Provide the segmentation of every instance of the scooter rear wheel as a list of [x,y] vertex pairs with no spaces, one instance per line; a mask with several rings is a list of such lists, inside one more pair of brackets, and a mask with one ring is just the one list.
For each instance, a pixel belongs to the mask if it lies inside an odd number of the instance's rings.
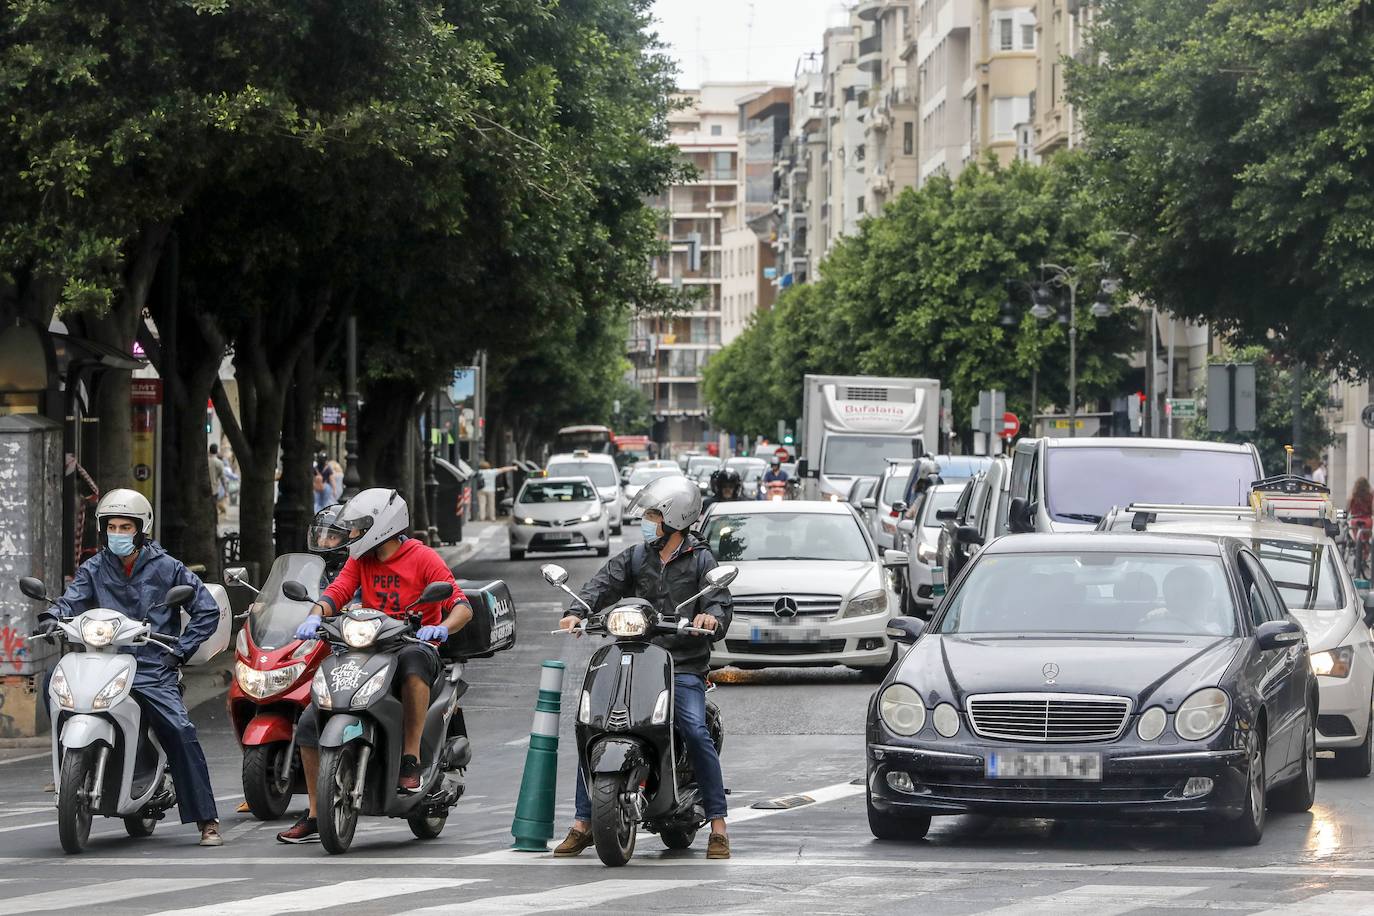
[[608,867],[624,866],[632,858],[635,846],[637,825],[624,798],[627,776],[623,774],[604,774],[595,776],[591,790],[592,816],[592,832],[599,859]]
[[318,788],[318,800],[319,816],[317,820],[322,847],[331,854],[341,854],[349,849],[355,833],[359,812],[352,799],[358,774],[358,751],[355,743],[341,748],[322,749],[320,753]]
[[[260,820],[277,820],[283,816],[291,800],[291,762],[283,761],[288,742],[277,742],[267,745],[255,746],[245,750],[242,766],[242,782],[246,800],[253,815]],[[287,774],[284,784],[280,777],[284,768]]]
[[407,819],[410,828],[414,836],[420,839],[435,839],[441,834],[446,823],[447,811],[442,815],[433,815],[417,814]]
[[683,850],[690,848],[694,840],[697,830],[675,829],[665,829],[660,832],[660,836],[664,844],[668,849]]
[[71,749],[64,754],[59,775],[58,829],[61,845],[67,853],[75,854],[82,852],[88,841],[93,815],[89,800],[93,788],[94,771],[93,762],[85,749]]
[[130,837],[139,838],[149,837],[153,834],[158,822],[157,818],[145,817],[134,815],[123,818],[126,831]]

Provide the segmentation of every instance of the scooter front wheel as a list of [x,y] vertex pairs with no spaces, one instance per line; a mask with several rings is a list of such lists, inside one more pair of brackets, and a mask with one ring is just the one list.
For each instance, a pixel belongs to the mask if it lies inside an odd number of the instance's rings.
[[592,832],[597,853],[603,864],[609,867],[618,867],[627,864],[634,852],[637,826],[629,806],[624,799],[627,774],[596,774],[591,789],[592,819]]
[[242,766],[242,782],[246,800],[253,815],[260,820],[277,820],[283,816],[292,798],[291,783],[293,761],[284,760],[288,742],[276,742],[271,744],[251,747],[245,750]]
[[359,811],[353,800],[358,774],[358,752],[356,743],[340,748],[321,749],[320,754],[318,788],[319,828],[321,844],[326,851],[332,854],[341,854],[349,849],[355,833]]
[[65,753],[62,760],[59,779],[58,826],[59,838],[64,851],[73,854],[82,852],[88,841],[93,815],[90,805],[90,797],[93,792],[94,771],[93,762],[85,749],[72,749]]

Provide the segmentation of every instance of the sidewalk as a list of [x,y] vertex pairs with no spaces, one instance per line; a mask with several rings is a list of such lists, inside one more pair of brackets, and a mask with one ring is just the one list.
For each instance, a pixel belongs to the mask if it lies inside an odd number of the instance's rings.
[[480,552],[507,541],[508,521],[504,519],[496,522],[465,522],[464,527],[464,537],[461,543],[437,548],[440,555],[451,569],[468,561]]

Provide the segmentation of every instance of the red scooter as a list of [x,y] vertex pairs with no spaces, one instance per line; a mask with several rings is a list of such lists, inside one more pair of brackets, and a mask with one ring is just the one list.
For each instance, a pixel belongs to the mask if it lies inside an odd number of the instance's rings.
[[[294,794],[305,792],[304,778],[295,739],[296,722],[311,700],[311,682],[316,670],[330,652],[328,644],[318,640],[298,640],[294,633],[311,611],[326,564],[318,554],[294,553],[277,557],[260,591],[245,580],[246,569],[234,566],[225,570],[226,585],[248,587],[257,593],[248,611],[247,621],[237,638],[234,677],[227,696],[228,714],[243,750],[242,781],[245,799],[253,815],[262,821],[282,818]],[[308,584],[309,600],[293,600],[282,595],[281,584],[287,581]]]

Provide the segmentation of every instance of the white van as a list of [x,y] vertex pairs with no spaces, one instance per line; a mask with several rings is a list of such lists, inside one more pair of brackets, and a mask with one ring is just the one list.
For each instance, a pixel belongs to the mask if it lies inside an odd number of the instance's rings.
[[569,453],[557,454],[549,458],[545,473],[550,477],[587,477],[595,486],[609,516],[611,533],[617,535],[621,533],[623,525],[623,512],[619,471],[613,456],[581,450]]
[[1259,455],[1254,446],[1175,439],[1090,437],[1024,439],[1017,442],[1013,451],[1008,524],[1013,533],[1091,530],[1114,507],[1133,503],[1248,506],[1251,484],[1263,476]]

